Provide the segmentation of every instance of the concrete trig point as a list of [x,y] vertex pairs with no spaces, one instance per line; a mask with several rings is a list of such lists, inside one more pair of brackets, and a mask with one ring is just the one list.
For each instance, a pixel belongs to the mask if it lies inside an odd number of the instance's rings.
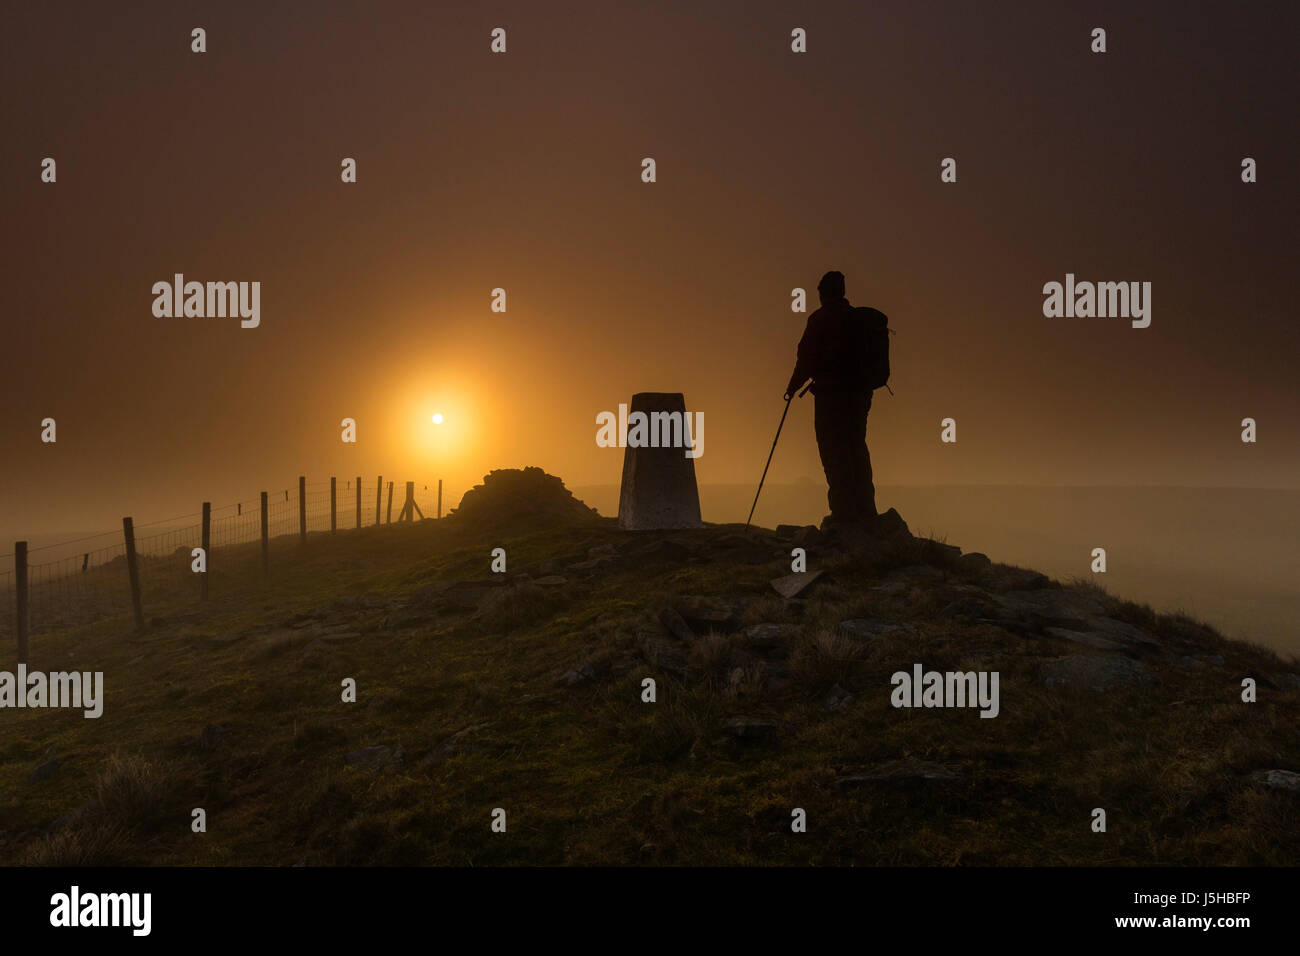
[[[622,530],[664,530],[702,527],[702,521],[693,460],[685,455],[690,443],[684,441],[683,447],[626,447],[622,477],[618,522]],[[651,427],[659,430],[651,416],[655,412],[675,414],[681,419],[683,440],[686,411],[683,393],[638,393],[633,396],[629,413],[643,412],[651,422]]]

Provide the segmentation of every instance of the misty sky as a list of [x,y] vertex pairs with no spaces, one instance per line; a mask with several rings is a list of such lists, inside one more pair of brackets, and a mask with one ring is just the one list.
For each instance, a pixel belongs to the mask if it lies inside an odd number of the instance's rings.
[[[618,482],[623,452],[595,446],[595,416],[640,391],[681,391],[707,422],[700,482],[757,482],[806,316],[790,312],[790,292],[834,268],[846,273],[849,299],[891,316],[894,397],[878,392],[867,429],[878,483],[1177,484],[1300,488],[1300,392],[1297,388],[1297,6],[1289,3],[1010,3],[745,3],[28,3],[7,12],[0,70],[0,198],[5,239],[0,527],[22,531],[111,528],[123,514],[161,518],[336,474],[445,482],[455,498],[491,468],[539,465],[574,485]],[[1152,325],[1138,330],[1122,319],[1044,318],[1042,286],[1070,272],[1082,280],[1152,282]],[[261,326],[244,330],[236,319],[154,317],[151,286],[180,272],[197,281],[261,281]],[[794,404],[768,480],[821,479],[808,398]],[[958,443],[939,443],[941,418],[957,419]],[[208,53],[190,53],[190,29],[206,28]],[[357,158],[358,183],[339,182],[342,158]],[[507,29],[508,53],[491,54],[489,31]],[[1108,53],[1090,53],[1090,30],[1107,29]],[[342,418],[358,420],[358,444],[340,442]],[[57,419],[58,444],[41,444],[40,421]],[[1258,420],[1258,444],[1239,441],[1245,416]],[[1241,183],[1241,159],[1258,160],[1258,183]],[[808,53],[790,52],[792,28],[807,29]],[[957,159],[957,183],[940,183],[942,158]],[[641,183],[641,158],[656,159],[658,182]],[[39,181],[44,157],[57,160],[57,184]],[[489,311],[493,288],[507,290],[507,313]]]

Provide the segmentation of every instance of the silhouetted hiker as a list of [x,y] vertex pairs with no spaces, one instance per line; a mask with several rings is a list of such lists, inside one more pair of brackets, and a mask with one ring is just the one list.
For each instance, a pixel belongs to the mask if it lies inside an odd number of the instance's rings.
[[824,275],[818,285],[821,307],[809,316],[797,353],[797,361],[784,397],[788,400],[811,378],[815,405],[815,433],[828,485],[829,515],[823,529],[869,520],[877,515],[871,463],[865,439],[866,425],[873,389],[885,385],[889,375],[887,317],[876,309],[852,307],[846,297],[844,275],[832,270]]

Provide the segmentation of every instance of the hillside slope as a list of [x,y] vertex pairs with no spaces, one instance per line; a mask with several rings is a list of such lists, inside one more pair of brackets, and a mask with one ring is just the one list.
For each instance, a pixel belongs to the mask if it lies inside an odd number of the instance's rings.
[[[1293,864],[1300,837],[1300,676],[1266,650],[1225,640],[1197,622],[1117,601],[1096,587],[1063,585],[893,528],[852,548],[829,546],[815,530],[710,526],[698,531],[630,534],[577,508],[546,509],[517,534],[467,516],[462,516],[278,544],[272,583],[258,582],[256,550],[231,550],[209,605],[160,607],[148,632],[136,636],[121,619],[33,640],[33,668],[104,670],[106,705],[98,721],[67,711],[0,710],[0,861],[11,864],[887,864]],[[998,716],[981,719],[978,708],[894,708],[891,675],[923,671],[999,673]],[[796,546],[807,549],[808,570],[781,595]],[[506,549],[507,572],[491,574],[492,549]],[[191,810],[206,810],[207,833],[191,832]],[[1258,682],[1258,701],[1242,702],[1245,677]],[[356,680],[357,702],[341,701],[343,679]],[[506,833],[491,830],[493,809],[505,809]],[[1094,807],[1106,810],[1106,832],[1093,832]],[[806,811],[806,832],[792,832],[795,809]],[[643,702],[645,677],[655,680],[656,702]]]

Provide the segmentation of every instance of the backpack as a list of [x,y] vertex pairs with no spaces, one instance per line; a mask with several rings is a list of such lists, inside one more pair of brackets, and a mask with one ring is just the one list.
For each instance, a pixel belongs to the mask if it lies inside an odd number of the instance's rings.
[[863,374],[866,386],[872,390],[883,387],[887,388],[890,375],[889,352],[889,337],[892,331],[887,326],[888,318],[882,313],[870,307],[855,307],[865,326],[865,349]]

